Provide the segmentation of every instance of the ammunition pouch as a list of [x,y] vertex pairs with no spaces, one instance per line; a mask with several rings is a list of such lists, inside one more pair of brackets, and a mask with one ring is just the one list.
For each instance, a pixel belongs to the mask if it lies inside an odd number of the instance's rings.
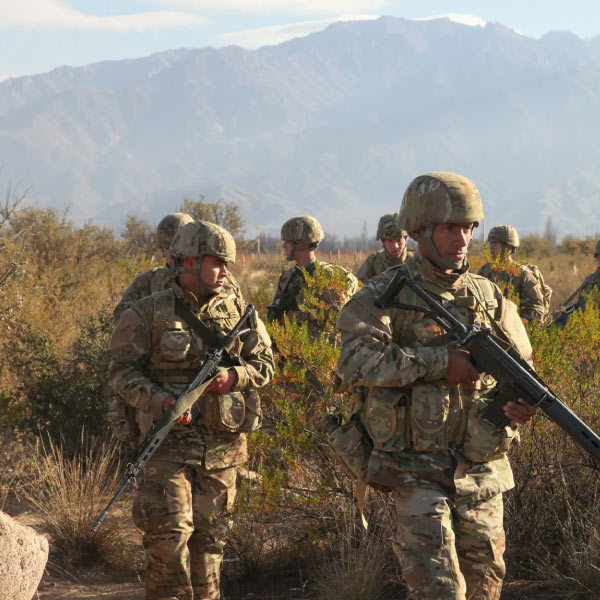
[[472,404],[468,412],[465,440],[462,451],[467,459],[474,462],[487,462],[504,457],[508,451],[513,441],[519,438],[518,428],[509,425],[499,428],[480,418],[483,412],[491,401],[490,399],[479,399]]
[[251,432],[259,429],[262,423],[262,414],[260,397],[256,390],[248,389],[249,390],[230,392],[226,394],[216,394],[212,393],[206,394],[198,401],[200,405],[198,419],[198,423],[213,431],[238,432],[238,433]]

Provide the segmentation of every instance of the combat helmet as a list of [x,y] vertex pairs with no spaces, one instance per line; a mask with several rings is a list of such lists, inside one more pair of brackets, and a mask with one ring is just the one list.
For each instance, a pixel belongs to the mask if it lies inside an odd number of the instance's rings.
[[376,236],[376,240],[395,239],[399,239],[407,236],[407,232],[400,227],[399,228],[398,221],[399,213],[390,213],[382,216],[379,221]]
[[181,226],[193,222],[193,218],[188,213],[172,213],[165,216],[158,224],[156,230],[156,241],[158,246],[163,250],[168,250],[172,243],[176,233]]
[[305,243],[310,244],[312,248],[316,248],[324,237],[324,232],[318,220],[311,216],[301,216],[289,219],[282,225],[281,232],[281,240],[297,243]]
[[179,228],[170,247],[170,253],[177,259],[201,257],[207,254],[216,256],[230,263],[235,263],[236,255],[236,249],[235,242],[231,234],[221,226],[205,221],[194,221]]
[[417,177],[410,183],[405,192],[400,209],[398,226],[408,231],[413,239],[416,231],[424,226],[426,232],[418,238],[427,245],[436,264],[443,269],[456,269],[462,267],[440,256],[432,240],[434,225],[442,223],[474,223],[476,227],[484,217],[481,198],[476,186],[467,178],[459,174],[447,172],[431,172]]
[[492,228],[489,232],[487,239],[488,242],[498,242],[512,246],[514,248],[513,253],[518,248],[520,244],[517,231],[512,225],[500,225]]
[[596,257],[600,255],[600,241],[599,239],[596,243],[594,251],[594,257]]

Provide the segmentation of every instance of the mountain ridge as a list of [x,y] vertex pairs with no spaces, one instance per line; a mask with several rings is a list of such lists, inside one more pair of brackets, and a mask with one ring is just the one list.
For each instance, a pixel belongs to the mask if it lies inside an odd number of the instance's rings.
[[372,232],[380,214],[398,209],[404,188],[414,176],[430,170],[456,170],[473,179],[482,193],[488,224],[508,219],[522,231],[541,231],[548,216],[561,226],[560,234],[590,235],[600,230],[600,220],[590,208],[600,205],[599,152],[594,143],[599,125],[595,116],[600,98],[600,37],[586,40],[558,31],[533,40],[497,23],[475,28],[447,20],[415,21],[386,17],[371,21],[335,23],[319,33],[250,51],[238,47],[174,49],[142,58],[97,63],[80,68],[60,67],[48,73],[0,82],[0,160],[4,175],[32,186],[29,197],[40,206],[69,207],[75,221],[91,220],[119,228],[128,213],[156,220],[179,205],[184,197],[245,198],[241,210],[251,230],[257,225],[273,233],[286,217],[311,212],[339,236],[356,234],[366,219]]

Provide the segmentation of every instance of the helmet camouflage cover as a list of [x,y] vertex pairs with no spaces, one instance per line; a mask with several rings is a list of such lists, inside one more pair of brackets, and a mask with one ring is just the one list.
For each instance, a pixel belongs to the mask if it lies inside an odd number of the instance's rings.
[[399,239],[406,236],[407,232],[400,227],[399,228],[398,221],[399,213],[391,213],[382,216],[379,221],[377,229],[376,240],[395,239]]
[[600,241],[599,239],[596,243],[594,253],[594,257],[600,255]]
[[177,232],[170,249],[171,254],[178,258],[192,258],[199,257],[209,254],[231,263],[235,263],[236,255],[235,241],[229,232],[219,225],[204,221],[195,221],[182,226]]
[[193,222],[193,218],[188,213],[172,213],[165,216],[159,223],[156,230],[156,240],[159,247],[164,250],[168,250],[171,245],[178,229],[185,224]]
[[447,172],[433,172],[416,177],[408,186],[404,195],[399,214],[398,224],[410,234],[424,226],[433,225],[440,223],[479,223],[483,218],[483,210],[480,195],[475,185],[467,178],[459,174]]
[[281,240],[286,241],[318,245],[324,237],[324,232],[318,220],[311,216],[301,216],[292,218],[285,222],[281,229]]
[[520,243],[517,231],[512,225],[500,225],[492,228],[489,232],[487,239],[488,242],[499,242],[513,246],[515,249],[518,248]]

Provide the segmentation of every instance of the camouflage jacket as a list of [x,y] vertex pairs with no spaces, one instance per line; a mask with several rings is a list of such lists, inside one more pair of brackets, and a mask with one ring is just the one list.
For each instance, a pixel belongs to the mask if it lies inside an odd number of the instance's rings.
[[584,281],[582,283],[576,291],[571,297],[572,298],[576,295],[578,295],[578,301],[585,294],[589,294],[596,288],[600,288],[600,267],[597,270],[585,277]]
[[515,270],[514,274],[507,271],[495,269],[489,262],[478,269],[477,274],[487,278],[494,283],[503,284],[505,297],[509,297],[513,294],[517,294],[519,301],[519,315],[526,320],[544,320],[549,313],[550,288],[544,289],[540,280],[530,266],[512,263],[510,268]]
[[321,299],[327,304],[338,309],[343,305],[358,288],[358,282],[355,276],[344,267],[316,260],[303,268],[295,266],[282,273],[279,279],[276,291],[268,313],[269,321],[282,321],[284,313],[290,320],[294,319],[298,322],[310,321],[312,316],[309,312],[299,310],[304,301],[305,276],[314,276],[317,262],[327,273],[333,273],[335,269],[345,272],[347,283],[347,292],[341,296],[336,290],[328,289],[321,295]]
[[[504,298],[497,286],[486,279],[468,272],[444,274],[417,253],[403,264],[371,279],[343,308],[336,325],[342,334],[342,343],[337,372],[344,388],[353,390],[353,413],[359,415],[373,443],[373,451],[369,460],[367,482],[394,487],[402,485],[442,486],[459,495],[472,495],[476,499],[488,498],[515,485],[505,450],[517,434],[516,428],[482,430],[478,415],[485,398],[496,382],[486,373],[472,386],[451,386],[445,379],[448,363],[448,352],[454,343],[437,324],[422,313],[398,308],[378,309],[374,303],[400,268],[427,291],[442,301],[448,310],[465,323],[480,323],[490,326],[492,320],[516,346],[528,361],[532,350],[514,303]],[[397,303],[423,306],[422,301],[408,288],[403,288],[395,299]],[[356,402],[356,389],[361,391]]]
[[[143,298],[122,314],[110,340],[109,384],[125,402],[135,409],[137,424],[143,436],[162,413],[165,399],[178,397],[197,374],[209,345],[174,313],[175,298],[179,297],[215,334],[220,335],[233,327],[245,309],[244,299],[228,285],[223,291],[199,302],[193,295],[186,292],[173,283],[171,288]],[[229,353],[233,358],[231,363],[223,366],[235,369],[238,382],[229,394],[204,394],[199,401],[200,415],[194,424],[188,426],[177,424],[169,436],[183,443],[170,442],[174,448],[180,448],[184,462],[195,461],[207,469],[224,468],[242,463],[247,457],[245,434],[238,432],[241,424],[231,412],[232,407],[241,405],[242,418],[244,400],[249,390],[263,386],[271,380],[274,370],[270,339],[262,322],[258,318],[257,337],[239,338]]]
[[356,272],[356,277],[364,284],[371,278],[382,273],[382,272],[391,267],[401,264],[406,260],[408,253],[407,247],[405,248],[401,256],[397,257],[391,256],[384,248],[368,256]]

